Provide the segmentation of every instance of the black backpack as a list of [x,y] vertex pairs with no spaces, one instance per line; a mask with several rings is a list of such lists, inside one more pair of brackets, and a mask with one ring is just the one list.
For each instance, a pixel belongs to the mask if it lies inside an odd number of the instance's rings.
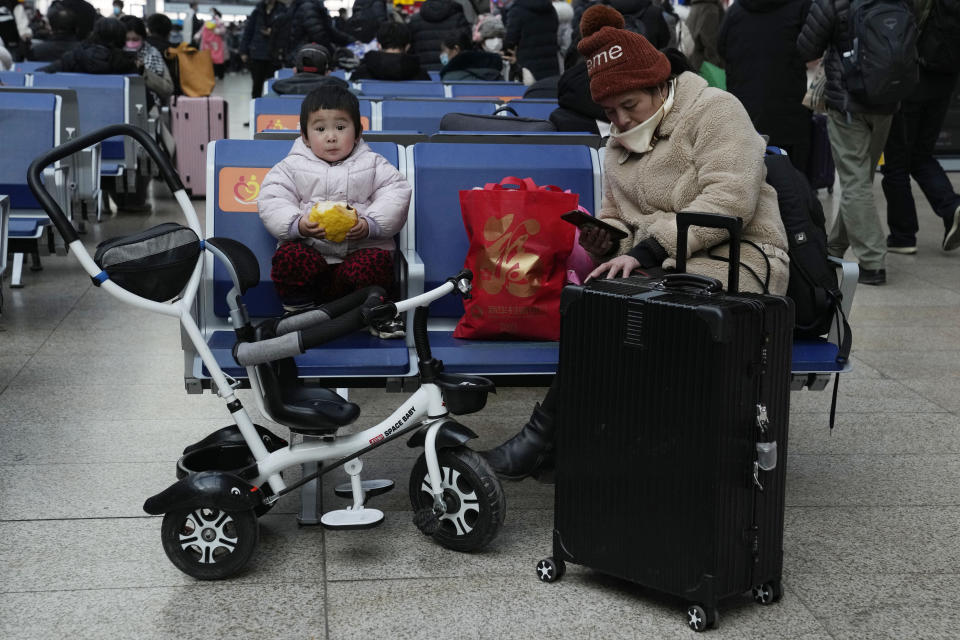
[[790,265],[790,273],[787,294],[795,303],[795,336],[799,338],[815,338],[828,333],[833,322],[842,322],[843,328],[837,360],[844,363],[848,357],[851,341],[850,329],[841,309],[842,295],[838,287],[835,266],[829,261],[823,208],[803,174],[795,168],[787,155],[777,148],[769,147],[765,159],[768,183],[776,189],[781,216],[788,238]]
[[930,11],[922,27],[917,45],[920,64],[931,71],[946,73],[960,72],[960,0],[932,0]]
[[909,0],[853,0],[847,12],[841,12],[840,33],[844,34],[840,54],[843,78],[846,89],[859,100],[869,105],[884,105],[897,103],[912,91],[919,79],[917,48],[918,30],[912,4]]

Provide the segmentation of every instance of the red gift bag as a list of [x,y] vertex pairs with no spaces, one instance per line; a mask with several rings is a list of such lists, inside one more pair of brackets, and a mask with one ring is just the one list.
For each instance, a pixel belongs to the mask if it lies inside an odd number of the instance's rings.
[[456,338],[491,339],[497,338],[558,340],[560,333],[559,303],[566,272],[566,262],[573,246],[576,227],[559,219],[562,214],[578,207],[578,194],[565,193],[556,186],[539,187],[529,178],[506,177],[499,183],[486,184],[484,190],[459,191],[462,215],[469,241],[469,251],[464,265],[474,272],[472,299],[465,302],[465,312],[453,333]]

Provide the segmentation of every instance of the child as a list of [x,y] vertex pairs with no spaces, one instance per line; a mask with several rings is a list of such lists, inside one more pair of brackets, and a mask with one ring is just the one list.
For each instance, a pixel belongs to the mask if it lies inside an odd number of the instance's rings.
[[[268,231],[280,241],[272,260],[271,277],[286,311],[295,310],[335,299],[363,287],[377,285],[391,291],[394,277],[393,259],[394,237],[405,223],[411,195],[411,187],[402,175],[383,157],[373,152],[361,138],[362,127],[357,98],[347,90],[336,86],[326,86],[311,91],[303,100],[300,117],[301,133],[288,155],[266,175],[258,201],[259,214]],[[343,242],[327,241],[324,228],[309,219],[310,208],[319,201],[344,202],[356,210],[358,218]],[[401,337],[403,325],[398,322],[374,332],[381,337]]]

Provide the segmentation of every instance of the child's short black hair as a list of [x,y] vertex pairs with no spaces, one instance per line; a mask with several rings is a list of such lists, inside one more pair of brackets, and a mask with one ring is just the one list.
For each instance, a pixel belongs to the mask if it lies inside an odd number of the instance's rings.
[[353,122],[357,139],[361,136],[362,130],[359,102],[356,96],[347,89],[336,85],[329,85],[314,89],[307,94],[302,102],[300,116],[301,133],[306,136],[310,114],[322,109],[341,110],[349,114]]

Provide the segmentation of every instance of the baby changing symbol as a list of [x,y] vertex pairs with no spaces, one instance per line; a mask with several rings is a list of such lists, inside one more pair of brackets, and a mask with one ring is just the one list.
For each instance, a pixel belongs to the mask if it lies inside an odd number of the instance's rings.
[[484,251],[479,257],[477,268],[483,290],[493,295],[499,293],[505,288],[512,295],[523,298],[533,296],[541,285],[542,277],[540,256],[527,250],[526,245],[530,237],[538,234],[541,230],[540,222],[533,219],[518,221],[513,213],[499,218],[492,216],[485,221],[483,229]]

